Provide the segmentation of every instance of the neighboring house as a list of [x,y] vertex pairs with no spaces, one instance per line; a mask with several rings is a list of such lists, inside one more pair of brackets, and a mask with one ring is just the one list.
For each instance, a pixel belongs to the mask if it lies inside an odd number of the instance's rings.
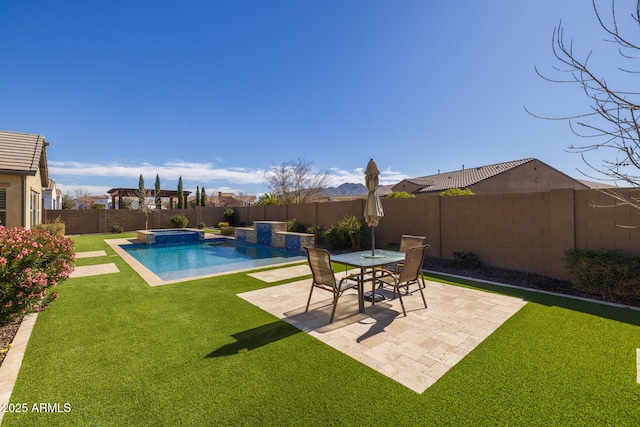
[[[111,209],[111,199],[109,196],[105,195],[96,195],[94,196],[90,196],[94,203],[94,207],[96,205],[103,205],[105,209]],[[136,199],[136,207],[138,202]]]
[[43,199],[42,208],[49,210],[55,210],[62,209],[62,191],[57,188],[55,180],[49,178],[47,187],[43,189]]
[[228,193],[218,192],[217,196],[208,197],[215,206],[224,207],[237,207],[250,206],[256,203],[256,196],[237,196],[232,193]]
[[48,172],[45,136],[5,131],[0,131],[0,222],[3,226],[12,227],[23,226],[29,229],[42,221],[42,210],[43,190],[48,187]]
[[387,196],[390,191],[403,191],[420,196],[438,194],[443,191],[454,188],[469,189],[475,194],[489,194],[544,191],[561,188],[588,189],[589,186],[557,170],[541,161],[534,158],[519,160],[472,168],[409,179],[405,179],[396,185],[384,187],[380,193]]

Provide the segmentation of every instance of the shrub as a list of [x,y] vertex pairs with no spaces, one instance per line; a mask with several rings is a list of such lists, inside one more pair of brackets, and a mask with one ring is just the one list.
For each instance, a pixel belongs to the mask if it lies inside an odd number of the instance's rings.
[[116,234],[124,233],[123,232],[123,227],[119,225],[114,225],[111,230],[111,233]]
[[104,204],[97,203],[93,205],[93,209],[106,209],[106,205]]
[[585,292],[602,296],[602,298],[620,302],[631,302],[640,300],[640,258],[617,251],[576,249],[569,249],[564,252],[563,259],[567,265],[568,271],[571,277],[572,284],[575,288]]
[[234,222],[235,211],[233,209],[229,208],[223,212],[223,216],[224,220],[230,224],[233,224]]
[[67,238],[56,236],[43,229],[34,229],[30,230],[20,227],[10,229],[0,226],[0,323],[10,322],[31,312],[43,310],[51,301],[56,299],[58,294],[49,290],[68,277],[73,270],[75,255],[73,251],[73,241]]
[[180,228],[185,228],[189,221],[184,215],[178,214],[174,216],[173,216],[170,221],[175,227]]
[[225,226],[220,228],[220,234],[224,236],[231,236],[235,234],[235,230],[233,226]]
[[199,222],[201,223],[198,223],[197,227],[198,229],[202,229],[206,228],[206,224],[203,222]]
[[288,233],[289,232],[297,232],[301,233],[305,231],[305,227],[301,224],[294,218],[286,221],[286,225]]
[[474,195],[474,193],[469,189],[452,188],[452,189],[447,190],[440,193],[440,195],[445,196],[457,196]]
[[456,268],[465,269],[470,269],[479,267],[482,264],[478,256],[472,252],[455,251],[457,252],[453,252],[455,264]]
[[397,192],[395,191],[385,197],[390,199],[401,198],[416,198],[416,196],[407,192],[403,191]]
[[222,221],[218,223],[218,228],[221,229],[225,227],[229,227],[229,223],[224,221]]
[[36,229],[41,230],[45,230],[54,236],[61,237],[65,236],[65,224],[62,222],[60,217],[58,217],[52,222],[43,224],[39,224],[35,226]]
[[353,216],[346,216],[335,226],[330,227],[325,234],[326,242],[328,247],[334,249],[345,249],[350,248],[354,250],[359,250],[362,238],[364,233],[362,225],[356,217],[352,215]]

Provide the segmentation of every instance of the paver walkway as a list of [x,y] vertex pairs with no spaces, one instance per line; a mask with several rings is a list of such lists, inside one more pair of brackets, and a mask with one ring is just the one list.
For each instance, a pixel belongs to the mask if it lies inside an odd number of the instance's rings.
[[89,276],[105,274],[117,273],[120,271],[114,263],[108,263],[106,264],[101,264],[85,266],[76,266],[73,272],[71,273],[70,278],[84,277]]
[[[426,310],[418,293],[403,298],[407,311],[407,317],[402,316],[399,300],[386,300],[373,306],[366,302],[366,313],[358,313],[357,294],[355,290],[347,291],[339,300],[334,322],[328,325],[331,309],[331,294],[315,289],[309,313],[304,311],[310,288],[310,278],[286,284],[239,294],[240,297],[389,377],[418,393],[422,393],[522,307],[527,303],[521,299],[428,281],[425,291],[428,305]],[[390,297],[392,292],[384,290],[385,296]]]

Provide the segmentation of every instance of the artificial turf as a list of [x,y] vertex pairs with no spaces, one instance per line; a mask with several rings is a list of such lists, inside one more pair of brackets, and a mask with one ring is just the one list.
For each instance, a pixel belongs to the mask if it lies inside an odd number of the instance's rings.
[[636,348],[640,348],[640,312],[463,280],[449,282],[527,298],[530,302],[425,392],[418,394],[241,299],[237,294],[269,285],[241,273],[151,288],[102,241],[110,236],[75,236],[77,251],[106,250],[107,257],[77,260],[79,265],[115,261],[121,273],[70,279],[59,286],[60,298],[38,317],[11,400],[13,404],[56,403],[71,411],[6,413],[3,426],[67,426],[284,425],[553,425],[640,426],[640,385],[636,381]]

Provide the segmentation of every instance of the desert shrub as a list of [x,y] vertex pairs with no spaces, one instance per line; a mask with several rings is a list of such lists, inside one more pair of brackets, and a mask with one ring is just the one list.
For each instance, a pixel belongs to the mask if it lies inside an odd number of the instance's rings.
[[119,225],[114,225],[111,229],[111,233],[116,234],[124,233],[123,232],[123,227]]
[[62,222],[60,217],[58,217],[52,222],[43,224],[39,224],[35,226],[36,229],[43,230],[47,231],[54,236],[63,237],[65,234],[65,224]]
[[231,226],[234,222],[235,211],[233,209],[229,208],[223,212],[223,217],[225,222],[228,222]]
[[470,269],[479,267],[482,264],[478,256],[472,252],[457,251],[453,252],[455,264],[456,268],[465,269]]
[[403,191],[398,192],[396,191],[395,191],[385,197],[390,199],[401,198],[416,198],[416,196],[407,192]]
[[95,203],[93,206],[93,209],[106,209],[106,205],[104,204],[99,203]]
[[440,193],[440,195],[445,196],[457,196],[474,195],[474,193],[469,189],[452,188],[447,190]]
[[50,292],[52,288],[67,278],[73,270],[75,255],[73,251],[73,241],[67,238],[56,236],[44,229],[34,229],[30,230],[20,227],[8,229],[0,225],[0,323],[6,323],[34,311],[39,311],[43,309],[58,296],[57,292]]
[[229,227],[229,223],[224,221],[222,221],[217,224],[219,229],[221,229],[225,227]]
[[224,236],[231,236],[235,234],[235,230],[233,226],[222,226],[224,227],[220,227],[220,234]]
[[640,301],[640,257],[632,256],[619,251],[575,249],[569,249],[564,252],[563,259],[566,263],[573,287],[588,293],[600,295],[602,298],[620,302]]
[[286,227],[288,232],[297,232],[301,233],[305,231],[305,227],[301,224],[295,218],[286,221]]
[[202,229],[206,228],[206,224],[203,222],[199,222],[201,223],[198,223],[197,227],[198,229]]
[[185,228],[189,221],[184,215],[178,214],[172,217],[170,221],[175,227],[180,228]]
[[359,250],[364,232],[363,227],[359,220],[355,216],[346,216],[336,225],[329,228],[325,234],[327,246],[332,249],[348,249]]

